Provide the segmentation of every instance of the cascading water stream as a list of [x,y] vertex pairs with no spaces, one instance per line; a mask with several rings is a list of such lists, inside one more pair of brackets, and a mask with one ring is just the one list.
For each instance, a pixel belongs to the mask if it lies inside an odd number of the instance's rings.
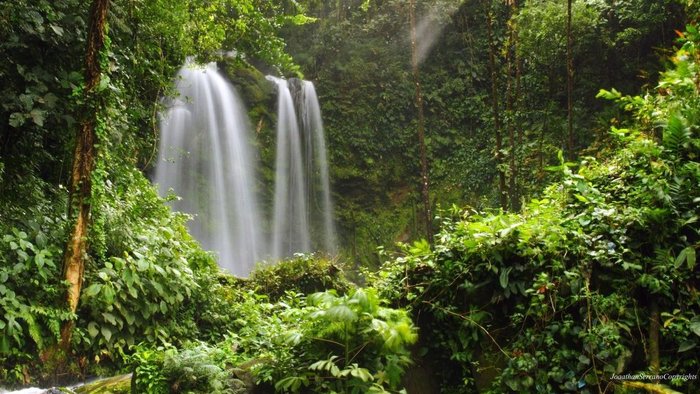
[[[308,142],[307,146],[312,147],[314,154],[307,157],[316,159],[316,169],[310,166],[309,170],[316,174],[320,188],[319,192],[320,196],[320,210],[322,218],[323,234],[323,245],[326,252],[333,254],[337,252],[337,243],[334,222],[333,207],[331,199],[325,136],[319,103],[315,88],[312,82],[308,81],[302,81],[302,98],[303,104],[300,110],[302,130],[304,130]],[[313,142],[311,141],[310,134],[313,134]],[[314,188],[314,182],[309,183]]]
[[[274,205],[271,257],[276,260],[291,256],[295,253],[322,249],[330,253],[336,252],[336,240],[333,220],[325,141],[319,104],[315,89],[311,82],[294,79],[286,80],[268,75],[269,80],[275,83],[278,88],[278,107]],[[322,228],[321,235],[311,230],[316,228]]]
[[303,146],[300,131],[290,90],[286,80],[268,76],[268,79],[276,83],[278,88],[278,107],[275,175],[275,187],[273,211],[272,245],[271,256],[274,261],[279,260],[296,252],[309,252],[311,248],[307,199],[307,191],[302,150]]
[[191,234],[202,243],[203,247],[217,253],[220,266],[239,276],[247,276],[262,254],[261,234],[260,229],[261,223],[255,191],[253,151],[249,140],[250,128],[246,113],[233,88],[216,69],[215,62],[203,67],[186,64],[179,72],[177,86],[179,97],[175,99],[161,121],[161,137],[155,179],[163,196],[171,189],[181,198],[172,204],[174,209],[194,215],[194,220],[189,223]]

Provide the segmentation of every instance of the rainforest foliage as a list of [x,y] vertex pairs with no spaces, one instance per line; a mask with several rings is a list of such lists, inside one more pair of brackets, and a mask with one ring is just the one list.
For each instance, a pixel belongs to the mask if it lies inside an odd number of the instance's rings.
[[[668,0],[572,1],[570,11],[565,1],[314,1],[206,0],[109,2],[104,44],[98,55],[100,83],[88,88],[84,67],[93,15],[88,0],[0,2],[0,254],[0,387],[62,383],[90,376],[132,372],[132,393],[312,392],[316,393],[629,392],[636,390],[697,392],[700,388],[700,280],[697,256],[700,245],[700,39],[697,2]],[[264,72],[313,79],[321,100],[342,251],[339,256],[301,255],[276,265],[262,265],[245,280],[220,271],[214,257],[187,233],[190,215],[172,211],[166,202],[178,196],[160,196],[148,178],[157,156],[158,118],[165,97],[174,94],[173,77],[187,57],[218,62],[247,103],[262,162],[274,156],[274,100]],[[88,178],[90,213],[77,311],[65,302],[70,287],[63,262],[75,218],[72,168],[81,126],[94,117],[96,163]],[[432,245],[424,233],[418,109],[422,107],[430,194],[426,205],[434,209]],[[271,164],[262,169],[261,194],[271,194]],[[416,15],[417,46],[410,45],[411,11]],[[662,375],[661,379],[614,379],[624,374]]]

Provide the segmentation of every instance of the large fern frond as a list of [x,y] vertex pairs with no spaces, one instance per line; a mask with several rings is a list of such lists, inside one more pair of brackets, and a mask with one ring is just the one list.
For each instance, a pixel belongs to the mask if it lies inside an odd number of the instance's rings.
[[691,133],[689,127],[687,126],[684,118],[677,114],[672,114],[663,132],[663,146],[670,152],[676,154],[680,154],[683,150],[687,148],[691,138]]

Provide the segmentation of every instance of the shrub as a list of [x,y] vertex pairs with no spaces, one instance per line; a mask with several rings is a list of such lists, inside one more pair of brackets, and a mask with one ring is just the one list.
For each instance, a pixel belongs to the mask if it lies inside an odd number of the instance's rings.
[[62,249],[58,242],[62,239],[64,219],[44,209],[36,209],[25,213],[25,218],[8,227],[10,221],[0,224],[0,312],[0,380],[7,382],[21,382],[31,376],[27,371],[41,351],[56,343],[60,335],[60,323],[76,318],[65,306],[63,302],[67,288],[60,277]]
[[344,293],[350,289],[351,285],[337,262],[324,256],[298,254],[294,258],[270,265],[258,267],[251,275],[246,287],[254,290],[258,293],[267,295],[274,301],[280,298],[287,292],[293,292],[307,294],[333,289],[340,293]]
[[381,306],[383,302],[372,289],[358,289],[340,297],[332,291],[312,294],[308,299],[300,294],[287,293],[275,305],[265,301],[266,297],[250,292],[236,290],[236,301],[231,304],[230,319],[234,322],[226,338],[215,346],[199,343],[184,346],[184,350],[162,348],[154,353],[150,348],[140,349],[131,359],[135,369],[135,379],[141,388],[150,386],[195,393],[236,392],[256,383],[262,390],[289,392],[321,392],[344,391],[356,393],[377,392],[398,388],[404,369],[410,362],[406,347],[417,339],[416,331],[406,312]]

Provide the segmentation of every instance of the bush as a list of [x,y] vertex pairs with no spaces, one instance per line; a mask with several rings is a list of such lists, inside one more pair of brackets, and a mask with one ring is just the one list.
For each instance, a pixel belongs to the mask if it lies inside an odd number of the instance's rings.
[[56,343],[60,335],[60,324],[76,317],[63,305],[67,288],[61,279],[62,247],[59,243],[62,237],[65,220],[61,217],[53,214],[46,209],[37,209],[25,213],[23,219],[10,226],[11,220],[0,224],[0,312],[0,381],[11,382],[23,382],[29,375],[27,369],[34,364],[40,352]]
[[224,348],[212,347],[204,343],[195,343],[181,350],[168,346],[155,348],[139,347],[130,360],[135,367],[133,381],[135,391],[153,394],[168,393],[236,394],[248,392],[245,383],[234,376],[230,368],[231,364],[232,354]]
[[270,265],[258,267],[252,274],[247,283],[247,287],[254,290],[258,293],[268,295],[273,302],[288,292],[307,294],[333,289],[340,293],[346,293],[352,286],[339,266],[338,262],[323,256],[298,254],[294,258]]
[[185,350],[162,348],[155,352],[149,348],[141,349],[131,359],[134,365],[136,382],[143,388],[153,386],[152,392],[162,389],[178,390],[197,393],[234,392],[256,384],[263,390],[286,392],[327,392],[348,390],[348,392],[383,392],[389,388],[398,388],[404,369],[410,362],[406,347],[417,339],[415,328],[405,311],[382,307],[383,302],[372,289],[357,289],[344,296],[339,296],[333,291],[313,294],[307,298],[300,294],[287,293],[275,304],[268,303],[265,296],[233,289],[230,294],[236,294],[236,301],[231,304],[229,335],[214,347],[201,343],[185,346]]
[[172,213],[145,177],[135,169],[125,168],[115,174],[115,182],[106,182],[101,191],[100,206],[96,207],[95,224],[91,230],[91,263],[86,267],[85,278],[86,287],[82,290],[79,311],[79,324],[75,336],[84,351],[117,361],[127,352],[130,346],[143,341],[154,344],[165,344],[176,338],[181,341],[196,337],[198,329],[191,318],[197,311],[187,311],[194,293],[209,291],[198,287],[197,276],[211,275],[211,271],[203,269],[197,273],[191,268],[189,260],[201,265],[203,251],[189,235],[185,226],[187,215]]

